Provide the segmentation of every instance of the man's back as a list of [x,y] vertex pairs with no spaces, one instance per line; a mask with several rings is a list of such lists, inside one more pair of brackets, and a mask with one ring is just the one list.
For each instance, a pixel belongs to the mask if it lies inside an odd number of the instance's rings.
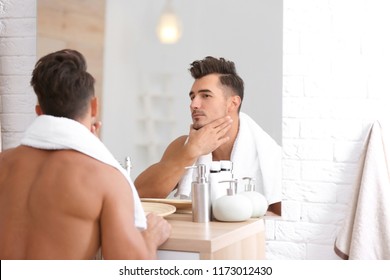
[[114,185],[116,180],[122,180],[119,172],[114,169],[87,156],[72,150],[48,151],[22,146],[14,149],[0,153],[0,259],[84,259],[93,258],[100,246],[101,239],[100,232],[100,216],[107,185]]

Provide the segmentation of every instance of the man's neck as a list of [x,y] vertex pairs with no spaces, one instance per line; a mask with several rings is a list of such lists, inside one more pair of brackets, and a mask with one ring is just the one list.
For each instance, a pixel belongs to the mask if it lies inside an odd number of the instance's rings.
[[212,152],[212,157],[213,161],[228,160],[230,160],[231,156],[231,155],[235,141],[238,134],[239,128],[239,117],[238,117],[233,120],[233,122],[232,127],[229,132],[228,135],[230,137],[229,141],[222,145]]

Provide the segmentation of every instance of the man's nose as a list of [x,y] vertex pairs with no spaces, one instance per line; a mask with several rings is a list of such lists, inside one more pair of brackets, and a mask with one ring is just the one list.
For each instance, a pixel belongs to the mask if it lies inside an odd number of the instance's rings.
[[193,110],[193,109],[197,109],[200,108],[200,102],[199,98],[195,97],[191,100],[190,108]]

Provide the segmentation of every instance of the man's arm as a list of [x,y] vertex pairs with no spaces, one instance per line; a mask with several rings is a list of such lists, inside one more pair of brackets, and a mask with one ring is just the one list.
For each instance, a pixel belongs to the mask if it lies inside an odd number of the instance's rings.
[[187,136],[182,136],[173,141],[167,148],[163,155],[162,159],[157,163],[149,167],[136,178],[135,185],[141,198],[142,197],[165,198],[176,186],[185,172],[185,167],[193,164],[201,155],[205,155],[211,152],[230,139],[225,136],[231,125],[231,117],[223,117],[208,124],[197,130],[191,126],[187,141]]
[[185,146],[185,142],[188,136],[181,136],[172,142],[167,148],[163,155],[162,159],[158,163],[154,164],[141,173],[135,180],[134,183],[137,189],[139,196],[142,197],[165,198],[176,186],[185,171],[185,167],[193,164],[196,160],[196,156],[188,154],[187,148]]
[[170,224],[164,219],[153,214],[148,214],[148,228],[142,232],[137,229],[134,224],[134,207],[132,191],[124,177],[120,175],[113,180],[111,177],[111,184],[104,197],[102,208],[100,224],[102,254],[105,259],[155,259],[157,249],[169,236],[171,229]]

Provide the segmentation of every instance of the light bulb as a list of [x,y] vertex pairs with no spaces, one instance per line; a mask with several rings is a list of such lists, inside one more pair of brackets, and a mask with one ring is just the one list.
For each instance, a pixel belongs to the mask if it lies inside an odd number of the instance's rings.
[[172,44],[177,42],[181,36],[181,24],[179,19],[174,12],[170,4],[170,1],[167,1],[166,5],[160,18],[159,21],[157,28],[157,34],[160,41],[165,44]]

